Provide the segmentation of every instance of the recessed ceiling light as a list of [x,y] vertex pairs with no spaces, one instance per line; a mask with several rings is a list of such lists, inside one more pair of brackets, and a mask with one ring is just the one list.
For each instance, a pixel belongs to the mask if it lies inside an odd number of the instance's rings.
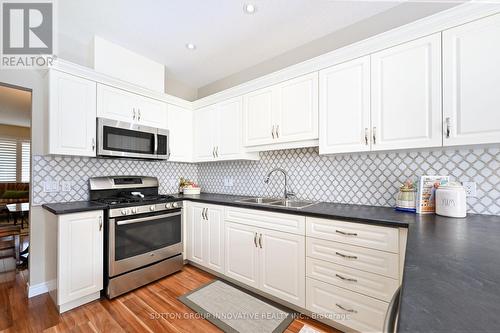
[[243,9],[246,14],[254,14],[256,12],[257,8],[254,4],[248,3],[244,5]]
[[196,45],[192,43],[186,43],[185,47],[190,50],[194,50],[196,49]]

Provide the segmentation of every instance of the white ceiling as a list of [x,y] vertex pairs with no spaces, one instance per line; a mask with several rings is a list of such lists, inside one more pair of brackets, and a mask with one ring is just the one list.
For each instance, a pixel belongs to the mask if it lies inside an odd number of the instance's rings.
[[0,85],[0,124],[26,127],[30,127],[31,119],[31,92],[12,88]]
[[[59,57],[86,65],[91,65],[91,45],[94,34],[166,65],[169,70],[177,79],[195,88],[200,87],[259,63],[398,5],[398,1],[277,0],[255,0],[258,9],[256,14],[248,15],[243,12],[243,4],[249,1],[234,0],[84,0],[58,0]],[[189,42],[195,43],[198,48],[194,51],[187,50],[184,45]]]

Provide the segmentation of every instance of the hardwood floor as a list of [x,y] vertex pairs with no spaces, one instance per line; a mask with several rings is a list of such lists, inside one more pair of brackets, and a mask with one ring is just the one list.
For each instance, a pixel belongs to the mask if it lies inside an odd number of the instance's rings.
[[[104,298],[93,302],[59,315],[48,294],[44,294],[30,299],[26,295],[24,275],[20,273],[4,272],[0,274],[10,274],[11,279],[7,282],[0,283],[0,332],[132,332],[222,332],[216,327],[206,320],[193,316],[196,313],[177,300],[177,297],[206,283],[212,281],[215,277],[192,266],[187,265],[181,272],[174,274],[149,285],[112,300]],[[320,332],[339,332],[329,327],[306,317],[297,319],[287,328],[286,333],[298,333],[303,326],[307,325]]]

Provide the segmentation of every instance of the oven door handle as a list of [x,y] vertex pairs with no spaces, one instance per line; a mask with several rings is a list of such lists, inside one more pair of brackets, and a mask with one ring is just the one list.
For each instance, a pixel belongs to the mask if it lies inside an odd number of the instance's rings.
[[154,138],[154,155],[158,155],[158,133],[155,133]]
[[150,216],[142,218],[132,219],[128,220],[124,220],[116,222],[116,226],[117,224],[118,226],[130,224],[144,222],[154,220],[160,218],[170,217],[175,216],[181,215],[181,212],[176,212],[178,213],[165,214]]

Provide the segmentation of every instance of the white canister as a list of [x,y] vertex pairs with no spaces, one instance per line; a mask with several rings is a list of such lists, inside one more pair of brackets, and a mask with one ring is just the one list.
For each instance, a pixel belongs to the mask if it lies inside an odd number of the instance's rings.
[[440,186],[435,192],[436,198],[436,214],[449,217],[461,218],[466,217],[466,193],[464,187],[458,183],[454,183],[450,182],[450,183]]

